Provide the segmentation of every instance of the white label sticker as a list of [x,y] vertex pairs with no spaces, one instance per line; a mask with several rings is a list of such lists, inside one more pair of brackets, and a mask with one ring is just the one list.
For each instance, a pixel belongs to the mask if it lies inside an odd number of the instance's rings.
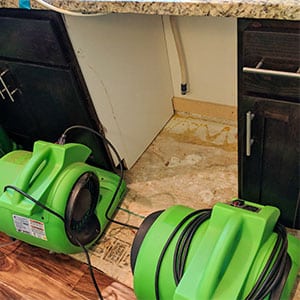
[[17,232],[25,233],[40,239],[47,240],[46,234],[45,231],[44,223],[39,221],[24,217],[16,215],[13,215],[13,219],[15,227]]

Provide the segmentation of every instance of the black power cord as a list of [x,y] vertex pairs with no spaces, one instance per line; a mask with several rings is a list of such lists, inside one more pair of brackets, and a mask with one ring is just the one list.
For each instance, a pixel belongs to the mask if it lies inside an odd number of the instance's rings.
[[[270,300],[279,300],[291,267],[291,259],[287,251],[288,245],[287,235],[285,227],[278,222],[275,226],[274,230],[277,234],[277,238],[271,253],[264,268],[254,286],[245,299],[246,300],[263,300],[270,294]],[[211,210],[199,210],[193,212],[188,215],[178,224],[170,235],[162,250],[156,267],[155,278],[155,294],[156,300],[160,300],[159,289],[159,278],[161,266],[166,252],[173,239],[180,229],[191,219],[192,219],[185,227],[178,238],[175,248],[173,258],[173,275],[176,286],[178,285],[184,273],[185,264],[193,237],[199,227],[205,221],[211,217]]]
[[58,144],[65,144],[67,135],[69,132],[75,129],[80,129],[88,131],[96,135],[111,148],[116,156],[119,164],[120,170],[120,176],[117,186],[110,202],[105,213],[105,216],[107,220],[113,223],[130,228],[136,230],[140,229],[139,228],[139,227],[129,224],[128,224],[112,219],[109,215],[111,208],[114,203],[114,202],[122,184],[122,182],[124,178],[124,170],[122,160],[118,152],[112,143],[103,135],[95,130],[83,125],[74,125],[66,129],[58,140]]
[[8,191],[7,190],[7,189],[11,189],[17,192],[28,199],[33,202],[40,207],[45,210],[56,216],[56,217],[60,219],[65,223],[65,219],[63,217],[53,210],[49,208],[39,201],[34,198],[30,195],[23,191],[17,187],[12,185],[6,185],[4,188],[4,192]]
[[[211,213],[211,209],[205,209],[201,210],[196,210],[184,217],[181,221],[175,228],[170,235],[163,248],[161,253],[156,267],[155,278],[155,294],[156,300],[160,300],[159,289],[159,279],[160,271],[163,259],[168,248],[175,236],[184,224],[191,219],[194,218],[186,227],[182,233],[180,237],[185,242],[178,240],[175,251],[173,262],[173,272],[175,281],[177,285],[182,275],[188,253],[189,247],[192,240],[193,235],[197,228],[206,220],[210,217]],[[176,258],[176,252],[180,259]]]
[[210,218],[211,214],[211,210],[204,210],[198,215],[186,226],[179,237],[175,249],[173,259],[173,272],[176,285],[178,285],[183,276],[186,261],[192,240],[196,231],[203,223],[205,221]]
[[[26,198],[33,202],[40,207],[53,215],[58,218],[66,225],[66,223],[65,218],[56,212],[49,208],[39,201],[34,198],[30,195],[18,188],[18,187],[10,185],[8,185],[4,187],[4,192],[8,191],[7,190],[7,189],[11,189],[19,193]],[[85,246],[80,243],[78,239],[75,238],[78,245],[82,249],[85,254],[86,257],[89,270],[95,289],[100,300],[104,299],[102,295],[98,285],[96,281],[93,269],[88,251]],[[67,228],[67,226],[64,227]]]
[[[277,233],[277,238],[271,253],[267,261],[265,266],[260,275],[257,281],[245,300],[261,300],[271,293],[270,299],[279,299],[285,282],[287,278],[290,268],[290,257],[287,251],[288,245],[287,235],[285,227],[278,222],[273,230]],[[276,293],[276,297],[274,296]]]
[[83,250],[83,251],[85,254],[89,270],[91,278],[97,294],[100,300],[103,300],[103,297],[101,293],[100,289],[97,283],[94,272],[91,262],[90,257],[88,250],[85,246],[80,243],[78,239],[76,239],[78,244]]

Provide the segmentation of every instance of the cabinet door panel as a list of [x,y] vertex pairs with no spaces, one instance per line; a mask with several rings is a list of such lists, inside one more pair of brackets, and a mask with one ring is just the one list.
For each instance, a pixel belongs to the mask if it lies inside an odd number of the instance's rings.
[[[84,125],[95,129],[99,128],[98,120],[89,113],[87,108],[90,104],[70,69],[56,68],[16,62],[0,61],[0,70],[3,69],[9,70],[5,79],[8,83],[8,86],[13,85],[19,89],[18,93],[14,94],[14,102],[7,98],[0,102],[0,122],[14,140],[30,150],[34,141],[41,139],[52,142],[56,142],[65,129],[73,125]],[[80,142],[89,146],[93,151],[93,163],[106,168],[110,168],[110,159],[104,146],[98,137],[92,134],[82,130],[75,130],[69,136],[71,142]]]
[[[289,103],[267,99],[248,97],[243,98],[246,105],[239,110],[243,116],[247,111],[251,111],[254,115],[251,126],[251,130],[253,142],[251,149],[251,155],[247,157],[244,149],[246,141],[244,137],[240,136],[241,140],[245,140],[240,143],[240,155],[242,163],[240,193],[241,197],[255,202],[259,202],[268,205],[274,205],[281,209],[281,219],[286,225],[299,227],[299,201],[298,197],[300,181],[299,177],[300,163],[300,132],[299,128],[300,116],[300,105],[296,103]],[[242,134],[246,131],[245,126],[241,126]]]
[[[244,93],[249,95],[254,94],[263,97],[265,96],[269,98],[292,102],[300,103],[300,76],[297,78],[293,78],[275,75],[266,74],[244,73],[243,76],[243,87]],[[300,67],[297,66],[296,70]]]
[[45,18],[45,14],[43,15],[39,12],[28,12],[26,11],[18,15],[12,10],[1,10],[0,13],[0,57],[16,60],[53,65],[68,65],[69,63],[67,59],[67,51],[65,51],[61,42],[58,38],[56,31],[58,31],[58,25],[60,25],[60,19],[55,17],[55,13],[51,12],[47,13],[48,19]]
[[259,58],[259,60],[263,58],[276,58],[286,60],[300,60],[300,23],[298,22],[278,20],[265,20],[251,19],[253,20],[239,19],[239,28],[242,33],[241,38],[244,64],[242,65],[247,65],[251,63],[252,59]]
[[279,58],[283,59],[292,60],[296,58],[299,59],[299,43],[300,41],[298,31],[299,31],[299,27],[295,28],[294,32],[287,32],[257,31],[246,31],[244,35],[244,41],[245,61],[251,61],[251,58],[256,57],[262,58],[267,57]]
[[[63,128],[72,125],[75,119],[79,123],[86,123],[86,115],[80,112],[84,110],[84,106],[80,107],[79,95],[71,73],[67,70],[20,63],[7,62],[4,64],[0,64],[1,67],[9,70],[9,74],[13,79],[17,87],[20,91],[15,96],[14,102],[8,100],[1,103],[1,117],[3,126],[8,127],[13,131],[28,130],[32,138],[43,137],[45,136],[54,138],[58,136]],[[31,126],[25,126],[30,119]],[[13,116],[15,122],[10,122]],[[51,121],[51,126],[48,125]]]

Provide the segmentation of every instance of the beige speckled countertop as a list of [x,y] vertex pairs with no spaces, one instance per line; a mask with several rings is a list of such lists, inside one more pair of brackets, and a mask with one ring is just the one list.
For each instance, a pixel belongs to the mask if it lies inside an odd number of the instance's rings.
[[[233,17],[258,18],[300,20],[300,0],[215,0],[211,1],[207,0],[161,0],[147,1],[143,0],[135,1],[113,0],[108,1],[106,0],[45,0],[50,4],[63,9],[71,10],[77,12],[83,12],[88,14],[93,13],[130,13],[147,14],[170,15],[195,16],[210,16]],[[0,7],[19,7],[19,0],[0,0]],[[33,0],[30,1],[33,8],[42,8]]]

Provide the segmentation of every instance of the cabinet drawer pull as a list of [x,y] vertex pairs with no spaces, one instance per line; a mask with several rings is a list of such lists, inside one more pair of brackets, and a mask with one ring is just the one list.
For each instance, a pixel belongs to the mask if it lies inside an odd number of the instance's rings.
[[254,141],[251,137],[251,125],[253,118],[254,120],[255,115],[250,111],[249,110],[246,114],[246,156],[251,156],[251,147]]
[[16,89],[11,92],[10,91],[3,78],[8,72],[9,70],[7,69],[3,71],[0,74],[0,83],[2,84],[3,88],[0,92],[0,95],[3,100],[5,100],[4,92],[6,92],[6,93],[12,102],[15,102],[15,99],[13,98],[13,94],[18,90]]
[[271,75],[287,77],[292,78],[299,78],[300,80],[300,74],[297,70],[297,72],[292,72],[280,71],[265,69],[256,68],[248,67],[243,67],[243,72],[246,73],[262,74],[267,75]]
[[5,70],[0,73],[0,77],[2,77],[7,73],[8,73],[9,70],[7,69]]
[[4,92],[0,90],[0,95],[3,100],[5,100],[5,98],[2,92]]
[[12,95],[14,95],[16,92],[21,91],[17,88],[15,88],[14,90],[9,93]]

